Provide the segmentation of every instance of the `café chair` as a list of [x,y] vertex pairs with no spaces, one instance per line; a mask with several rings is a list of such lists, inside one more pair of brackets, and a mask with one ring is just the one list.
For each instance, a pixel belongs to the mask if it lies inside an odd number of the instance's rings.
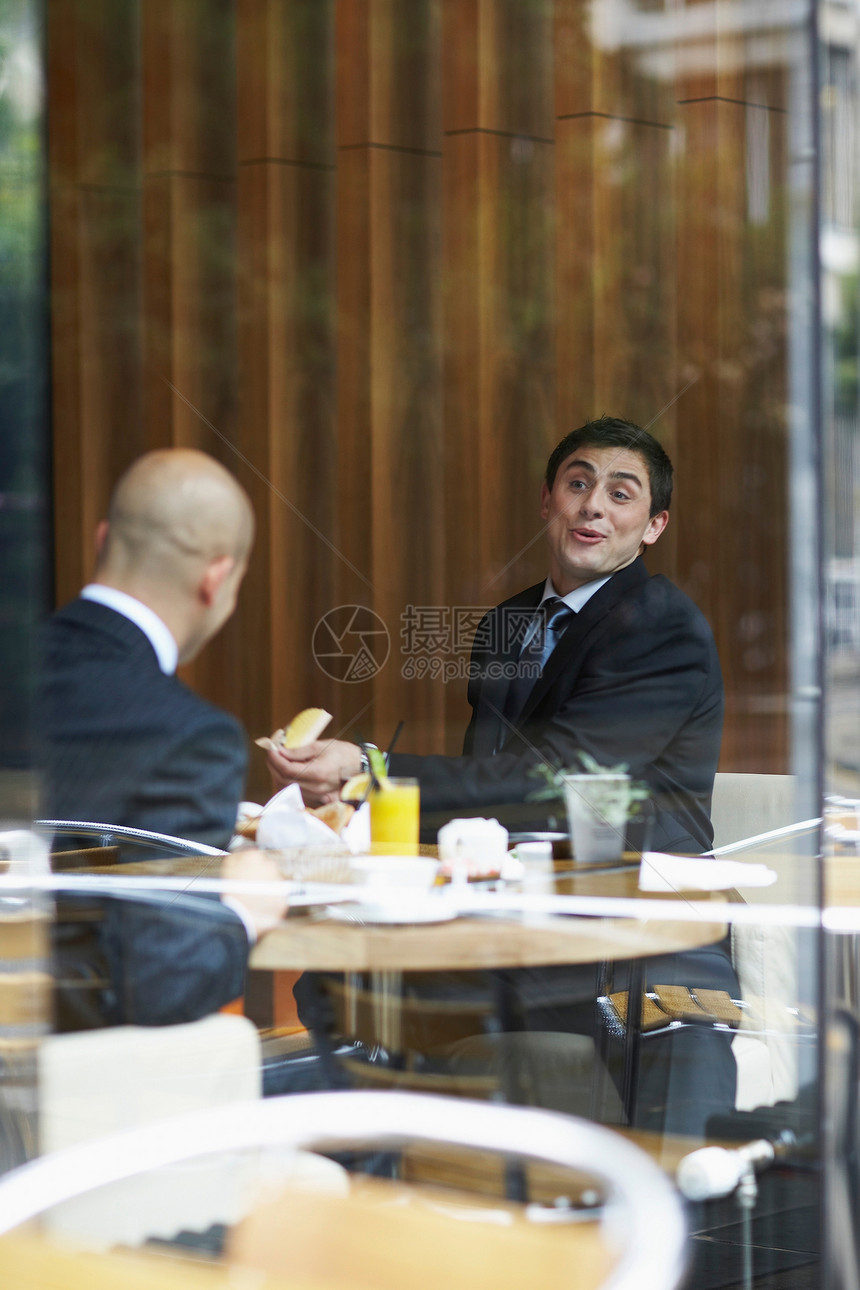
[[[377,1148],[394,1151],[409,1143],[428,1147],[453,1146],[587,1173],[592,1180],[588,1216],[601,1219],[601,1232],[615,1259],[602,1284],[605,1290],[669,1290],[678,1285],[685,1268],[686,1225],[681,1203],[669,1180],[644,1152],[611,1131],[588,1122],[541,1111],[406,1093],[339,1091],[249,1102],[203,1111],[96,1140],[38,1159],[0,1178],[0,1236],[56,1207],[108,1187],[112,1196],[123,1182],[151,1171],[230,1154],[277,1148],[335,1151]],[[574,1270],[581,1223],[573,1214],[551,1234],[555,1265]],[[368,1239],[361,1249],[361,1284],[367,1284],[377,1260],[384,1263],[389,1249]],[[480,1228],[480,1263],[491,1257],[495,1228],[491,1224]],[[407,1249],[397,1284],[408,1284],[417,1251]],[[290,1268],[290,1250],[286,1241],[278,1259],[282,1268]],[[338,1228],[326,1223],[326,1242],[337,1246]],[[284,1200],[281,1231],[288,1227],[290,1201]],[[468,1266],[462,1268],[462,1285],[473,1284]],[[421,1250],[421,1263],[433,1261],[433,1249]],[[398,1219],[389,1217],[389,1229],[396,1232]]]
[[795,776],[789,775],[718,772],[715,779],[711,810],[711,818],[714,830],[714,853],[726,854],[725,848],[754,840],[760,835],[787,827],[795,822]]
[[[745,1111],[795,1099],[798,1091],[798,1046],[810,1029],[796,1011],[799,996],[798,965],[798,936],[795,929],[780,926],[739,924],[732,927],[732,957],[739,981],[744,1012],[732,1048],[738,1068],[736,1110]],[[809,826],[812,821],[797,822],[795,776],[788,775],[723,772],[716,774],[713,797],[714,855],[738,855],[762,842],[769,834],[771,844],[779,845],[780,835],[790,850],[792,831]],[[747,890],[742,894],[746,903],[770,903],[769,888]]]
[[375,984],[336,974],[315,974],[315,985],[329,1024],[313,1034],[332,1085],[360,1088],[394,1089],[487,1099],[499,1094],[499,1078],[485,1073],[472,1074],[446,1070],[444,1062],[433,1060],[433,1054],[483,1031],[492,1024],[495,1011],[492,999],[482,992],[472,997],[465,993],[453,999],[418,997],[401,990],[389,992]]
[[226,852],[205,844],[157,832],[90,821],[44,819],[35,821],[33,827],[38,833],[50,835],[52,840],[51,867],[54,872],[65,872],[83,868],[115,864],[121,861],[176,858],[197,856],[220,857]]
[[[40,1151],[52,1154],[131,1128],[154,1128],[162,1121],[203,1109],[221,1109],[259,1097],[261,1077],[260,1046],[255,1026],[242,1016],[216,1015],[186,1024],[162,1027],[123,1026],[44,1038],[37,1057]],[[236,1173],[222,1160],[212,1168],[156,1173],[138,1178],[118,1196],[106,1194],[98,1206],[79,1202],[49,1215],[51,1231],[96,1247],[114,1244],[135,1245],[150,1237],[169,1238],[182,1229],[201,1230],[232,1217],[238,1205]]]
[[[738,1068],[735,1110],[745,1111],[796,1097],[798,1082],[797,1045],[808,1037],[811,1027],[795,1012],[798,996],[796,931],[787,927],[738,924],[732,927],[732,957],[740,986],[740,997],[732,1000],[727,993],[656,984],[642,996],[639,1036],[643,1042],[690,1025],[720,1025],[737,1031],[731,1048]],[[812,822],[796,823],[794,776],[721,772],[716,775],[711,812],[714,831],[713,855],[737,855],[766,841],[778,843],[782,835],[789,846],[792,834]],[[625,1037],[629,1005],[626,993],[605,993],[597,1003],[609,1035]],[[769,902],[768,888],[745,891],[744,900]]]

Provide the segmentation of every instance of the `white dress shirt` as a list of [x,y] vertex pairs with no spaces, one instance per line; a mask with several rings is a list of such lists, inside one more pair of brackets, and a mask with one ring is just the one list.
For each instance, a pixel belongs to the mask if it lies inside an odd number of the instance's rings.
[[80,593],[80,598],[101,604],[115,611],[138,626],[152,644],[161,670],[165,675],[175,674],[178,661],[178,644],[166,624],[153,610],[137,599],[117,589],[99,583],[90,583]]
[[609,581],[611,574],[606,577],[588,582],[565,596],[560,597],[552,582],[551,577],[547,577],[541,599],[540,604],[553,597],[558,597],[571,609],[575,612],[579,612],[596,592]]

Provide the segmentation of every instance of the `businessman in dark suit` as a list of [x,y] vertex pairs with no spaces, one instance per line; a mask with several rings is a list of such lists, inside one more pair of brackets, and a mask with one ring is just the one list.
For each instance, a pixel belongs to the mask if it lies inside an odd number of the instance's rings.
[[[53,615],[45,630],[37,714],[43,776],[42,813],[50,818],[78,819],[164,832],[222,847],[230,840],[243,785],[247,753],[240,723],[193,693],[174,675],[177,663],[191,661],[233,612],[253,539],[254,522],[250,502],[236,480],[217,461],[198,451],[174,449],[149,453],[134,463],[120,480],[111,499],[108,518],[98,526],[96,576],[76,600]],[[75,971],[108,981],[87,1017],[69,1018],[69,1026],[86,1020],[154,1024],[192,1020],[242,994],[250,942],[277,921],[285,903],[276,895],[267,901],[244,897],[221,903],[189,894],[179,897],[105,901],[96,945],[76,921],[73,897],[62,898],[67,919],[57,930],[60,975]],[[277,868],[261,856],[233,858],[232,876],[277,879]],[[69,993],[76,1005],[85,998],[80,988]]]
[[[719,755],[723,710],[722,678],[711,631],[695,605],[666,578],[649,576],[641,557],[667,527],[672,488],[672,467],[666,452],[650,434],[626,421],[605,417],[568,434],[551,454],[540,495],[549,559],[548,579],[493,609],[482,621],[474,643],[469,691],[472,713],[461,757],[394,755],[390,773],[419,778],[424,821],[456,813],[499,814],[512,803],[533,812],[534,768],[541,761],[557,768],[572,766],[583,751],[605,766],[622,762],[650,788],[654,849],[697,852],[711,846],[710,799]],[[736,1071],[727,1036],[702,1028],[678,1033],[668,1052],[662,1041],[649,1041],[642,1056],[640,1124],[694,1133],[700,1131],[709,1111],[727,1111],[733,1106]],[[531,1029],[591,1033],[594,1025],[594,973],[570,968],[516,973],[517,990]],[[321,741],[302,749],[268,754],[275,783],[297,780],[308,795],[323,799],[336,793],[343,778],[360,770],[360,751],[349,743]],[[710,949],[648,961],[647,981],[738,991],[726,942]],[[616,977],[616,988],[626,988],[623,968]]]
[[[423,813],[478,812],[526,801],[538,786],[530,773],[539,761],[557,767],[576,766],[577,754],[584,751],[606,766],[626,762],[632,775],[647,782],[654,812],[654,848],[698,852],[711,845],[710,799],[720,746],[724,702],[720,667],[710,628],[696,606],[665,577],[650,577],[640,556],[658,539],[668,522],[673,470],[665,451],[650,434],[624,421],[604,417],[569,434],[550,456],[540,502],[549,552],[549,577],[490,611],[480,625],[473,649],[469,697],[473,709],[461,757],[394,755],[390,772],[419,778]],[[349,743],[321,741],[300,750],[272,752],[268,758],[277,784],[295,779],[315,799],[333,795],[345,776],[360,769],[360,751]]]

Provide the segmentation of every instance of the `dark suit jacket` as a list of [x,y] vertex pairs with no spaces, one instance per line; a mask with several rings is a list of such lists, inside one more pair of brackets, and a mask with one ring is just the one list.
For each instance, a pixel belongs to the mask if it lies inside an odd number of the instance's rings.
[[236,719],[200,698],[176,677],[162,675],[150,641],[134,623],[101,604],[78,599],[54,615],[47,625],[43,643],[42,676],[37,707],[41,766],[44,773],[43,812],[50,818],[89,820],[162,832],[224,848],[231,836],[244,783],[246,752],[243,733]]
[[[473,711],[461,757],[394,755],[390,772],[420,779],[423,812],[485,811],[512,802],[523,802],[538,785],[527,773],[540,760],[561,768],[576,764],[576,752],[586,751],[602,764],[628,763],[631,774],[649,785],[655,815],[651,846],[660,850],[701,851],[711,846],[713,835],[709,817],[711,792],[719,755],[723,713],[723,690],[719,663],[710,627],[696,606],[666,578],[650,576],[639,558],[595,593],[566,629],[513,727],[502,716],[509,682],[503,668],[518,657],[507,630],[514,621],[524,624],[541,599],[544,583],[537,584],[490,611],[479,628],[473,653],[469,697]],[[531,825],[547,824],[536,810]]]
[[[80,819],[163,832],[222,847],[229,841],[243,787],[246,756],[244,737],[237,720],[201,699],[176,678],[162,675],[150,642],[135,624],[101,604],[78,599],[53,616],[44,633],[37,705],[37,737],[43,771],[42,814],[49,818]],[[54,944],[61,1030],[108,1023],[165,1024],[195,1020],[243,993],[249,941],[242,920],[218,901],[194,896],[193,891],[184,896],[59,898]]]

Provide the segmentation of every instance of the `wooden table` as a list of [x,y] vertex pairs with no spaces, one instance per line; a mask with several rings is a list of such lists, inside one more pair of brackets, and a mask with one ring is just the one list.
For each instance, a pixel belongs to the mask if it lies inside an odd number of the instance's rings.
[[[617,871],[600,869],[572,871],[568,861],[557,861],[555,887],[559,894],[641,900],[642,918],[543,917],[539,918],[490,916],[417,926],[351,925],[305,913],[290,916],[260,940],[251,952],[250,966],[257,969],[299,971],[439,971],[582,964],[611,959],[635,959],[699,948],[722,939],[727,929],[724,921],[702,919],[701,904],[711,899],[711,893],[695,893],[689,920],[648,919],[646,906],[656,897],[638,891],[638,866],[633,863]],[[89,872],[121,876],[185,877],[192,892],[194,878],[215,878],[219,873],[211,857],[185,857],[94,867]],[[368,890],[356,887],[356,901],[369,897]]]
[[593,963],[608,959],[632,959],[697,948],[719,941],[725,934],[725,924],[717,921],[682,921],[560,917],[529,920],[494,915],[419,926],[381,926],[351,925],[332,920],[305,916],[288,918],[256,944],[249,960],[253,968],[352,972],[367,971],[445,971]]

